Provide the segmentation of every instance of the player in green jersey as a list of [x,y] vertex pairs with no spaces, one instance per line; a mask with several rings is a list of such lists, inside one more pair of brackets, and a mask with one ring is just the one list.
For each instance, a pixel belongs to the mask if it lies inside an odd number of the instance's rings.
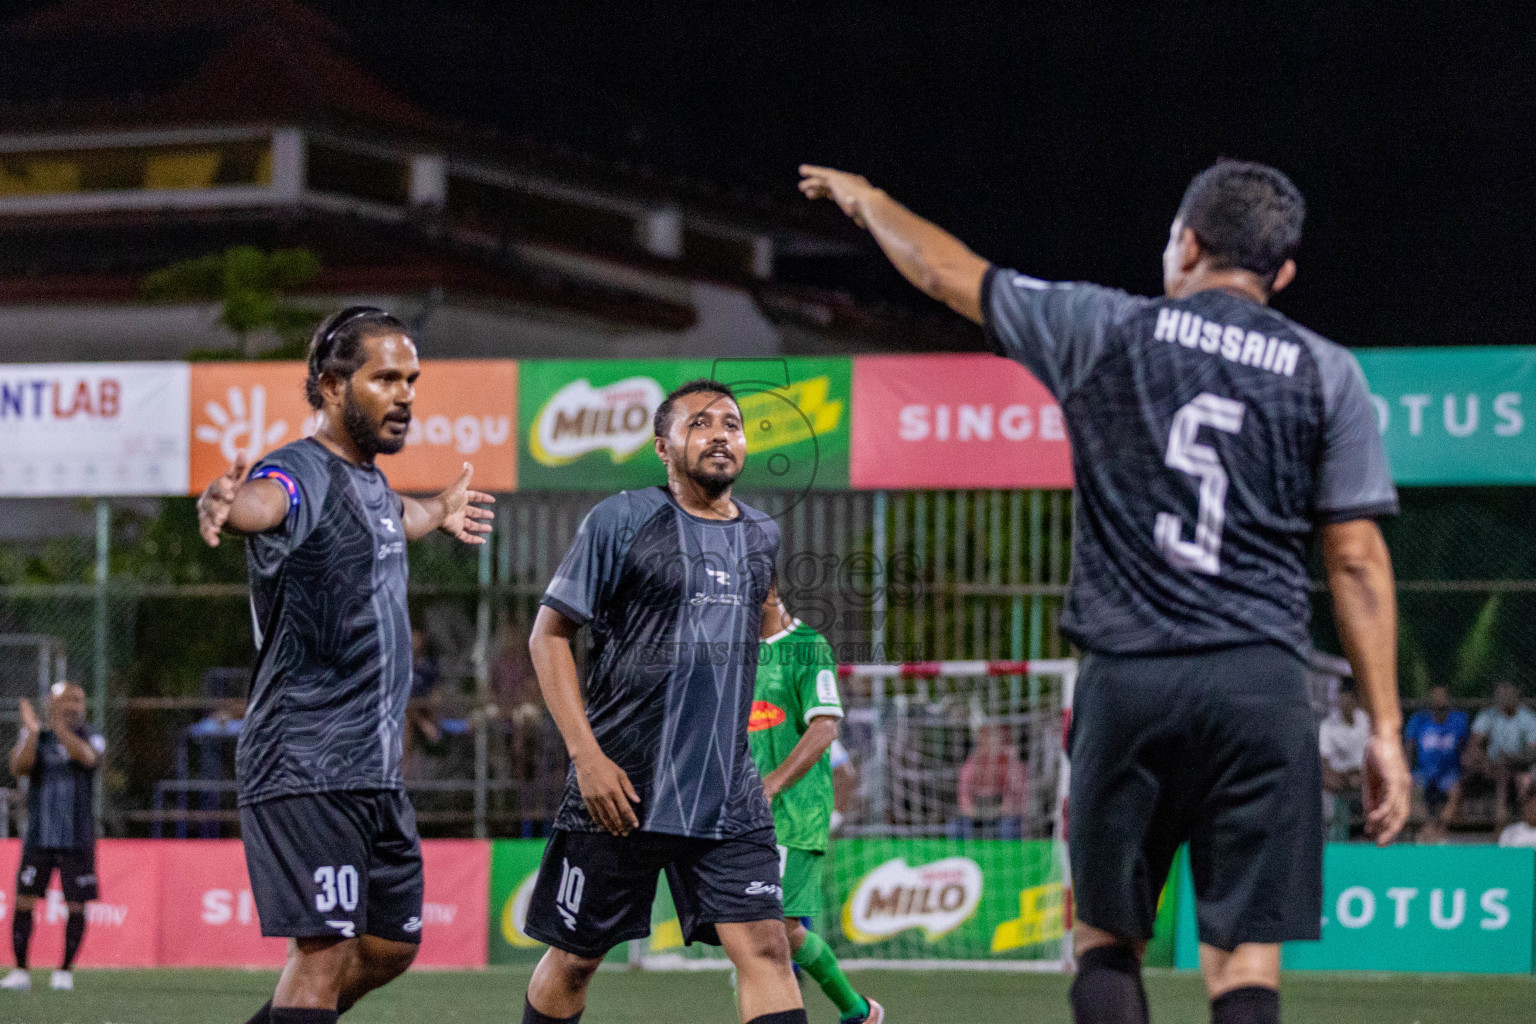
[[748,735],[751,752],[771,803],[780,855],[785,922],[794,962],[809,974],[838,1009],[845,1024],[883,1024],[884,1007],[854,991],[829,946],[799,920],[822,912],[822,875],[834,801],[833,779],[828,750],[838,734],[838,722],[843,716],[836,680],[836,663],[830,645],[819,633],[790,616],[774,587],[763,608],[759,659]]

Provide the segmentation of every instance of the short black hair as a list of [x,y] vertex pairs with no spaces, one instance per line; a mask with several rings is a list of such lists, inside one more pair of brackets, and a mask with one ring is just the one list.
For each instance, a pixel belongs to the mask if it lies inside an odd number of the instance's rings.
[[1184,227],[1191,229],[1218,269],[1236,268],[1251,271],[1263,279],[1267,287],[1300,246],[1306,204],[1300,192],[1285,174],[1264,164],[1223,159],[1195,176],[1186,190],[1177,214]]
[[316,328],[308,348],[308,374],[305,384],[306,397],[312,408],[319,409],[323,405],[319,381],[324,374],[333,373],[348,379],[366,361],[367,355],[362,343],[368,338],[389,333],[409,334],[401,321],[378,307],[358,305],[347,307],[329,316]]
[[699,378],[687,382],[672,390],[659,405],[653,417],[653,430],[656,437],[664,437],[670,426],[669,422],[673,405],[678,398],[695,393],[715,393],[728,398],[739,407],[739,403],[733,390],[727,385],[713,379]]

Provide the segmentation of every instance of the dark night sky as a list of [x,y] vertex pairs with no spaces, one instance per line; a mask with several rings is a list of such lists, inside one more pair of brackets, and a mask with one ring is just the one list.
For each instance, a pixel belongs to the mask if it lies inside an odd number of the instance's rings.
[[1221,154],[1273,162],[1293,176],[1311,205],[1298,282],[1277,305],[1303,322],[1348,344],[1529,343],[1534,312],[1529,238],[1536,227],[1536,18],[1512,5],[1304,5],[1141,4],[584,4],[571,0],[474,4],[444,0],[314,0],[346,33],[345,47],[399,91],[433,111],[677,176],[793,198],[794,166],[804,159],[860,171],[991,258],[1046,277],[1088,278],[1142,292],[1159,289],[1158,258],[1170,216],[1190,175]]

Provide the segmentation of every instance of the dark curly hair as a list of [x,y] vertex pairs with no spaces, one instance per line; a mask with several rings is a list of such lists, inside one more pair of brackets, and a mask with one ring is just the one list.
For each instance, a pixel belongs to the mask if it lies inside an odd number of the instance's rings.
[[390,333],[409,334],[402,321],[374,306],[357,305],[347,307],[329,316],[316,328],[308,348],[308,373],[305,384],[306,397],[312,408],[319,409],[322,405],[320,382],[323,375],[329,373],[349,379],[366,360],[367,354],[363,342],[368,338]]

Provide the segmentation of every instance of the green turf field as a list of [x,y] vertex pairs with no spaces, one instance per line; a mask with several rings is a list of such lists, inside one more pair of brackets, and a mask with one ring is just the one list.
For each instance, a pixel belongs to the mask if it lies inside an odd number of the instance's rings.
[[[269,995],[276,976],[271,973],[205,970],[79,971],[75,993],[56,994],[46,990],[47,972],[34,971],[34,984],[45,986],[28,994],[0,993],[0,1021],[11,1024],[241,1024]],[[1497,1024],[1536,1020],[1536,981],[1530,978],[1305,975],[1286,978],[1285,1019],[1292,1024]],[[973,1024],[981,1019],[1022,1023],[1067,1021],[1066,977],[993,973],[855,971],[851,975],[858,986],[886,1003],[892,1024]],[[494,969],[483,972],[417,972],[373,995],[343,1019],[350,1024],[447,1024],[451,1022],[515,1022],[520,1019],[527,969]],[[726,1024],[735,1020],[731,991],[724,973],[638,973],[606,970],[595,979],[585,1020],[600,1024]],[[1156,972],[1147,978],[1156,1022],[1202,1023],[1209,1019],[1198,977]],[[813,1024],[835,1024],[835,1012],[817,991],[806,992]]]

